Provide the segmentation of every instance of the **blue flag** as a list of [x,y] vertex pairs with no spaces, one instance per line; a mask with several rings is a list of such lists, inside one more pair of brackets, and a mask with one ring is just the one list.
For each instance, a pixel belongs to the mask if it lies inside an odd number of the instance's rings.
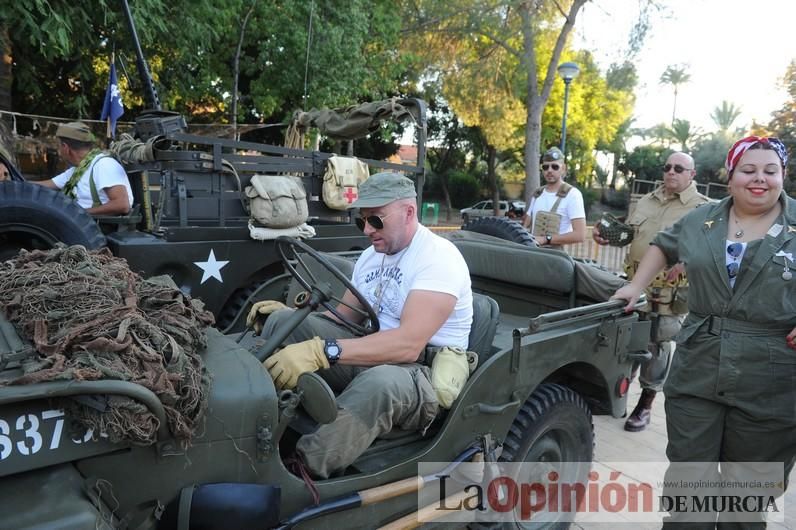
[[124,113],[123,103],[119,92],[115,64],[112,60],[110,67],[109,83],[106,92],[101,118],[101,120],[110,119],[108,130],[109,136],[115,138],[115,130],[117,121]]

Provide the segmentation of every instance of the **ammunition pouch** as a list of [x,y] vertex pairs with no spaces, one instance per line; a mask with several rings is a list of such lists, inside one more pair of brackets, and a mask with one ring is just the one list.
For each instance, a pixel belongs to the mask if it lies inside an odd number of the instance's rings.
[[252,218],[259,224],[269,228],[292,228],[304,224],[309,216],[305,190],[298,179],[286,176],[254,175],[251,180],[251,185],[246,187],[245,194],[250,200],[250,207]]
[[556,213],[552,212],[538,211],[534,219],[533,232],[533,236],[538,239],[541,238],[543,241],[547,234],[555,235],[560,233],[560,227],[562,216]]
[[322,195],[324,202],[330,209],[345,210],[358,198],[358,186],[369,177],[369,169],[365,163],[355,158],[332,156],[327,161],[326,171],[323,178]]
[[[533,228],[532,235],[536,238],[544,239],[547,234],[554,235],[559,234],[562,216],[556,212],[561,201],[569,192],[573,187],[564,181],[560,187],[556,195],[558,197],[549,211],[537,211],[533,220]],[[543,185],[534,192],[533,196],[536,200],[541,196],[545,188]]]
[[634,228],[631,226],[622,222],[611,214],[606,212],[597,223],[597,229],[600,235],[603,239],[607,240],[609,245],[619,247],[623,247],[631,243],[635,234]]

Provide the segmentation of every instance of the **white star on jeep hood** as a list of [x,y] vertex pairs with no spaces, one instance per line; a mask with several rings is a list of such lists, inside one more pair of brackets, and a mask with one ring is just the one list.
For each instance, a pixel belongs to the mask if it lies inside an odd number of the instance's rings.
[[193,262],[196,266],[203,270],[203,275],[200,284],[202,284],[210,278],[216,278],[219,282],[223,283],[223,281],[220,270],[230,262],[228,260],[222,261],[217,261],[212,248],[209,254],[208,260],[204,262]]

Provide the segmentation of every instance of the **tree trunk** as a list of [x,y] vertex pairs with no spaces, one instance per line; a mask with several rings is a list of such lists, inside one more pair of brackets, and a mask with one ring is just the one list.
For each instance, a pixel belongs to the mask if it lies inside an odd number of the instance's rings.
[[247,25],[254,10],[257,0],[253,0],[248,9],[240,26],[240,32],[235,54],[233,60],[233,85],[231,111],[230,109],[233,135],[233,140],[239,140],[237,125],[237,111],[239,95],[239,65],[243,42]]
[[12,100],[11,91],[13,79],[12,60],[12,50],[10,37],[7,26],[0,26],[0,110],[12,111]]
[[487,145],[487,176],[488,184],[492,191],[492,197],[494,209],[494,216],[500,216],[500,194],[497,182],[496,169],[497,152],[495,147],[491,145]]
[[530,203],[531,194],[540,185],[539,163],[541,136],[541,119],[543,110],[548,100],[556,74],[557,67],[568,36],[574,26],[577,13],[587,0],[574,0],[556,41],[540,91],[536,65],[534,16],[541,3],[534,0],[527,0],[518,6],[522,21],[523,45],[522,61],[527,71],[526,84],[526,109],[527,121],[525,129],[525,138],[526,142],[523,155],[525,166],[525,196],[526,204]]

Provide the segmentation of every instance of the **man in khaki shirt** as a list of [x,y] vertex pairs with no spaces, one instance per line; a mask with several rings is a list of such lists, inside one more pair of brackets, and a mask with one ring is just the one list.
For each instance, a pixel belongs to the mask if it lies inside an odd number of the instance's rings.
[[[639,380],[643,391],[638,403],[625,424],[625,430],[633,432],[644,430],[650,421],[651,407],[657,392],[661,390],[669,369],[674,348],[673,338],[679,330],[687,309],[686,303],[687,283],[682,263],[660,273],[646,290],[650,311],[641,316],[652,321],[651,334],[649,347],[654,357],[641,366]],[[669,156],[663,169],[663,184],[651,192],[641,197],[627,223],[634,228],[634,237],[625,261],[625,270],[631,280],[639,263],[656,233],[671,226],[691,210],[710,201],[707,197],[699,193],[693,180],[695,173],[693,157],[685,153],[675,152]],[[605,245],[609,242],[601,237],[595,226],[592,235],[597,244]]]

